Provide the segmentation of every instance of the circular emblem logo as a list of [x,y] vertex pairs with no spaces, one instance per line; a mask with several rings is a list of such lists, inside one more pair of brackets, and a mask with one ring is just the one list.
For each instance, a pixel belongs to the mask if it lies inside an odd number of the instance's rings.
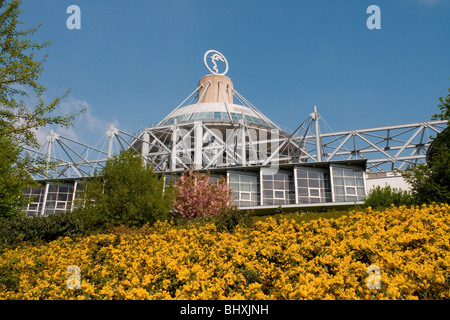
[[[219,52],[215,50],[209,50],[205,53],[204,58],[204,62],[208,70],[213,74],[221,75],[225,75],[228,71],[228,63],[224,55]],[[220,70],[225,70],[222,72],[218,71]]]

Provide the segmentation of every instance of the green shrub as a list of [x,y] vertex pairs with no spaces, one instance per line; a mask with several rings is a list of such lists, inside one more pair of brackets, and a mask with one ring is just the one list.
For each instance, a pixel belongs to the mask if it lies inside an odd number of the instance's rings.
[[85,233],[84,222],[74,215],[69,213],[59,213],[47,216],[27,217],[23,217],[6,220],[7,219],[0,221],[0,243],[4,246],[13,246],[25,241],[26,242],[37,242],[41,241],[48,242],[63,236],[70,236],[81,235]]
[[378,186],[370,191],[369,195],[366,198],[363,205],[365,207],[370,207],[374,208],[379,207],[388,207],[392,205],[399,206],[404,205],[409,206],[414,204],[414,201],[410,193],[400,189],[392,188],[388,185],[382,188]]
[[164,186],[164,181],[160,176],[153,172],[153,168],[143,166],[142,158],[131,150],[124,150],[119,155],[109,159],[103,169],[84,185],[81,198],[77,202],[78,209],[74,214],[82,218],[87,228],[92,231],[105,231],[112,227],[121,225],[138,227],[147,223],[151,225],[158,220],[169,219],[172,205],[172,186]]
[[20,282],[20,275],[17,271],[15,267],[15,266],[18,261],[18,259],[14,258],[10,259],[4,264],[0,266],[0,290],[15,291],[19,290]]
[[248,227],[252,225],[251,212],[249,211],[243,211],[239,210],[235,207],[222,213],[215,217],[214,222],[218,231],[220,232],[227,231],[232,233],[238,224],[242,227]]

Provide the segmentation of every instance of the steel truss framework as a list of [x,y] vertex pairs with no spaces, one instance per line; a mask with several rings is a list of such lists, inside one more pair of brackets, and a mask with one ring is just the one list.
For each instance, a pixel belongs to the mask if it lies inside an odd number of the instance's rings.
[[95,147],[51,132],[44,146],[39,150],[26,149],[25,152],[32,157],[45,157],[49,163],[46,173],[33,177],[37,180],[48,180],[88,178],[103,167],[108,159],[120,150],[131,148],[137,151],[147,165],[152,166],[157,173],[182,171],[191,166],[198,170],[254,166],[269,166],[275,168],[280,164],[310,162],[330,162],[340,160],[367,159],[367,168],[374,172],[381,172],[406,169],[410,165],[425,162],[427,149],[432,141],[432,137],[446,128],[448,121],[432,121],[335,132],[322,133],[320,129],[320,116],[316,108],[290,135],[278,128],[264,128],[248,123],[243,119],[231,125],[227,123],[222,126],[202,121],[147,128],[137,136],[112,127]]

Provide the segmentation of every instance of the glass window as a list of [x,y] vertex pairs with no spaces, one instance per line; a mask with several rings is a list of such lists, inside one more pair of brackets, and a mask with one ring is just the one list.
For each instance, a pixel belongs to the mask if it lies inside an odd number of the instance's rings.
[[310,189],[306,188],[298,188],[298,192],[299,196],[309,196],[309,192],[308,190]]
[[345,177],[344,180],[345,185],[348,186],[353,186],[357,185],[355,183],[355,178],[353,177]]
[[59,193],[57,199],[59,201],[67,201],[67,198],[68,194],[66,193]]
[[365,179],[363,170],[357,167],[351,168],[339,168],[333,167],[333,177],[334,189],[335,201],[342,202],[353,202],[359,200],[363,200],[365,196],[364,179]]
[[31,194],[41,194],[43,190],[43,188],[31,188]]
[[263,189],[267,190],[269,189],[273,189],[273,181],[265,181],[267,180],[263,181]]
[[47,201],[50,200],[56,200],[57,196],[57,194],[55,193],[50,193],[50,191],[47,195]]
[[311,179],[319,179],[319,172],[312,171],[308,171],[308,178]]
[[306,178],[304,179],[308,178],[308,171],[300,169],[297,169],[297,177],[300,178]]
[[346,187],[346,194],[349,195],[355,195],[356,193],[356,188],[354,187]]
[[285,188],[285,184],[284,181],[274,181],[273,186],[274,184],[274,189],[283,189]]
[[273,205],[295,203],[295,193],[293,175],[288,173],[283,173],[279,172],[273,175],[263,174],[263,205]]
[[246,174],[242,174],[234,172],[229,172],[229,178],[231,183],[230,186],[236,196],[233,200],[237,206],[255,206],[260,204],[259,201],[260,197],[259,190],[259,177]]
[[333,176],[336,177],[343,177],[343,169],[339,168],[333,168]]
[[336,185],[340,185],[340,186],[344,185],[344,178],[342,177],[334,177],[333,179],[333,183]]
[[361,178],[357,177],[356,180],[356,185],[359,186],[363,186],[364,188],[364,178]]
[[300,188],[304,187],[308,187],[308,180],[306,179],[298,179],[298,187]]
[[264,199],[270,199],[273,195],[273,189],[269,189],[271,190],[264,190],[263,193]]
[[344,176],[347,177],[352,177],[352,179],[355,175],[354,174],[354,170],[350,169],[344,169]]
[[240,200],[250,200],[251,198],[251,193],[249,192],[240,192]]
[[341,186],[335,186],[335,194],[338,195],[338,194],[341,195],[345,195],[345,187]]
[[230,182],[237,182],[238,184],[239,180],[239,176],[234,174],[230,174],[229,177]]
[[331,185],[329,179],[329,173],[323,169],[316,169],[296,168],[297,173],[298,201],[300,203],[332,202],[331,193]]
[[356,178],[360,178],[363,179],[364,177],[364,172],[362,171],[355,171],[354,174]]
[[365,188],[363,187],[359,187],[358,186],[357,191],[358,196],[364,196],[365,198]]
[[56,209],[65,210],[66,208],[66,202],[58,202],[60,201],[56,202]]
[[285,199],[285,192],[282,190],[274,190],[274,199]]
[[315,189],[317,188],[309,188],[309,195],[312,197],[319,197],[320,195],[320,190],[319,188]]
[[319,180],[314,179],[310,179],[309,182],[309,187],[312,188],[318,188],[320,187]]

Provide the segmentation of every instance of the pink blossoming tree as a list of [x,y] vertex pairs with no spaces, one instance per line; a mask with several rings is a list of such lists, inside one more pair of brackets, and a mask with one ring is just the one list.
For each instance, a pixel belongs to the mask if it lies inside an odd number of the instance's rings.
[[180,178],[176,181],[174,191],[173,213],[184,218],[209,217],[216,216],[230,209],[232,205],[232,191],[229,187],[225,178],[221,177],[218,181],[211,183],[209,172],[202,174],[198,172],[194,172],[192,168],[184,172]]

